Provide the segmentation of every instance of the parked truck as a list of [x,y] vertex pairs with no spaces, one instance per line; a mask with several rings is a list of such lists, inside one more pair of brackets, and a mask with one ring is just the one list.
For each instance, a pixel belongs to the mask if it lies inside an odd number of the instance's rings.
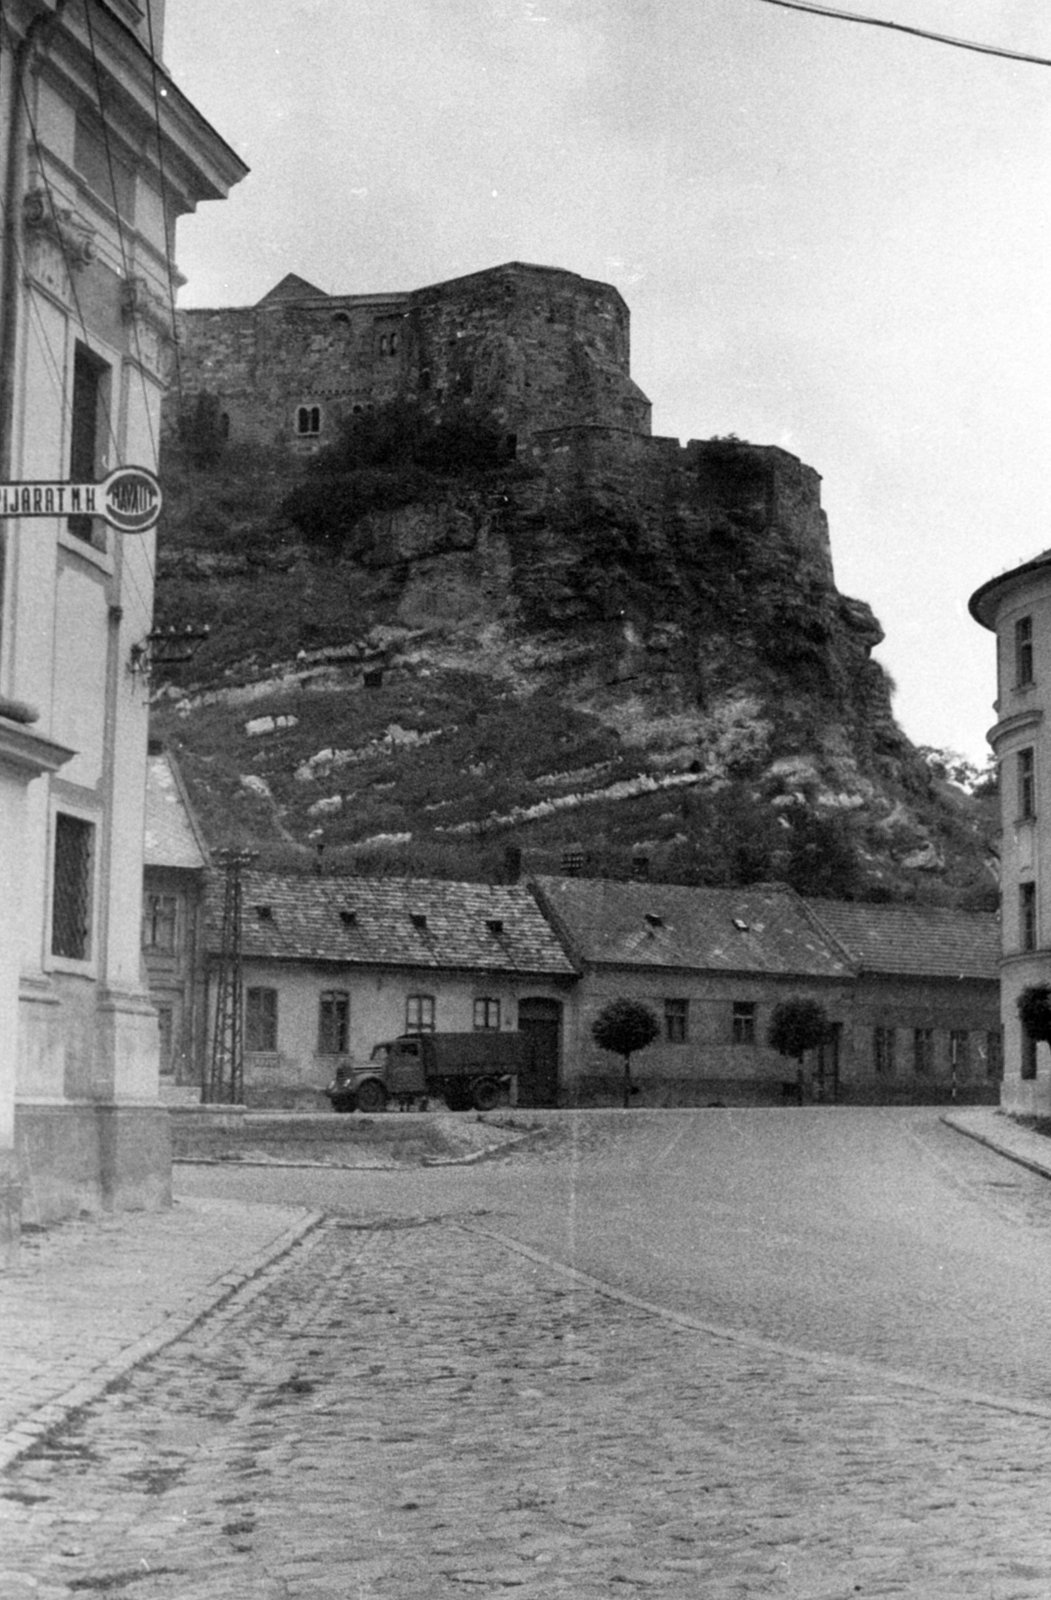
[[406,1035],[375,1045],[365,1067],[349,1063],[339,1068],[326,1093],[336,1112],[359,1111],[370,1114],[385,1111],[391,1100],[403,1106],[432,1099],[442,1099],[451,1110],[493,1110],[513,1081],[531,1062],[531,1041],[525,1033],[480,1031],[468,1033]]

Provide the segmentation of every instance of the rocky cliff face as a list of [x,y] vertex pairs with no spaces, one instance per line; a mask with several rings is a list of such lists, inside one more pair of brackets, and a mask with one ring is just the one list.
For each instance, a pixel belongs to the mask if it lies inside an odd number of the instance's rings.
[[165,472],[169,509],[159,557],[158,624],[212,626],[212,636],[187,667],[154,667],[156,733],[174,744],[212,842],[252,843],[272,865],[321,861],[340,869],[497,874],[510,847],[529,867],[559,870],[571,858],[589,872],[645,872],[697,882],[784,876],[806,890],[990,903],[990,823],[978,805],[939,780],[894,724],[887,678],[870,653],[883,635],[868,606],[836,591],[817,473],[784,452],[726,439],[686,445],[603,425],[536,432],[513,469],[477,480],[445,481],[410,503],[360,516],[333,547],[311,550],[280,510],[296,462],[243,451],[202,472],[171,453]]

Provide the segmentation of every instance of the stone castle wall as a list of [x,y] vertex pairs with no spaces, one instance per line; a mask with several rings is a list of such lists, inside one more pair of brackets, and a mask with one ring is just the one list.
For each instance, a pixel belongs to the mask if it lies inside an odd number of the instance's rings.
[[231,438],[312,450],[331,439],[347,416],[405,394],[434,406],[465,401],[488,410],[517,438],[559,423],[608,424],[648,434],[651,404],[629,377],[629,311],[616,289],[561,270],[513,263],[406,294],[329,297],[304,284],[301,291],[279,285],[255,307],[180,312],[180,387],[186,403],[202,392],[217,398]]
[[311,452],[333,439],[345,418],[401,395],[434,407],[467,403],[496,418],[516,442],[518,456],[539,468],[538,505],[553,504],[568,491],[586,488],[615,497],[660,523],[678,506],[685,526],[723,510],[768,531],[791,556],[799,576],[833,584],[827,522],[820,503],[820,475],[787,452],[730,438],[687,442],[650,436],[650,402],[630,377],[630,312],[616,288],[559,269],[512,263],[404,294],[329,296],[296,278],[287,278],[254,307],[180,312],[180,387],[186,404],[203,392],[216,400],[230,439]]

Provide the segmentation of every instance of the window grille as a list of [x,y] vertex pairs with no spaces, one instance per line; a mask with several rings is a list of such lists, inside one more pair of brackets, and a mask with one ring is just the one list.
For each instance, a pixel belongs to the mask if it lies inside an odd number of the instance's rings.
[[733,1006],[732,1029],[733,1044],[738,1045],[754,1045],[756,1041],[756,1004],[751,1002],[735,1002]]
[[914,1033],[913,1056],[914,1070],[917,1075],[928,1076],[932,1073],[934,1064],[934,1030],[930,1028],[915,1028]]
[[277,990],[270,988],[255,987],[245,990],[245,1048],[248,1052],[271,1053],[277,1050]]
[[55,819],[54,868],[52,922],[52,954],[72,960],[89,960],[90,953],[91,900],[94,828],[90,822],[60,812]]
[[1033,748],[1029,747],[1018,751],[1018,794],[1019,816],[1023,819],[1033,819],[1036,814],[1035,776],[1035,757]]
[[1029,951],[1037,948],[1037,917],[1036,884],[1032,881],[1020,883],[1019,892],[1020,941],[1022,950]]
[[406,1002],[406,1033],[414,1033],[435,1032],[435,1001],[433,996],[425,995],[409,995]]
[[895,1075],[896,1059],[896,1032],[894,1028],[878,1026],[873,1031],[873,1050],[874,1070],[877,1075],[890,1077]]
[[473,1006],[474,1026],[475,1031],[499,1030],[501,1023],[501,1003],[499,999],[484,997],[475,998]]
[[342,991],[326,991],[321,993],[319,1003],[319,1025],[318,1054],[347,1054],[349,1047],[349,993]]
[[1016,686],[1024,686],[1034,683],[1032,616],[1025,616],[1015,623],[1014,637],[1015,647],[1015,668]]
[[970,1064],[970,1037],[968,1032],[964,1030],[950,1030],[949,1040],[950,1061],[955,1079],[963,1079],[969,1076]]
[[177,914],[177,897],[173,895],[146,894],[144,898],[143,932],[142,943],[144,949],[163,954],[173,954],[176,948]]
[[[110,368],[82,344],[75,347],[71,404],[70,441],[70,478],[73,483],[93,482],[98,479],[110,426],[108,411],[108,381]],[[95,519],[87,515],[77,515],[67,518],[67,528],[71,534],[90,543],[95,539]]]
[[665,1036],[668,1043],[686,1043],[688,1036],[689,1003],[688,999],[666,998],[664,1003]]

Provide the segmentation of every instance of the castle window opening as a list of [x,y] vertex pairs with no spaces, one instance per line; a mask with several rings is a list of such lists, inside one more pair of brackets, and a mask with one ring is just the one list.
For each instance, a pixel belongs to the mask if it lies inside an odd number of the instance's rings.
[[296,429],[298,436],[316,436],[320,433],[321,425],[321,414],[319,406],[300,406],[297,412]]
[[388,339],[387,335],[381,335],[379,343],[380,356],[388,354]]

